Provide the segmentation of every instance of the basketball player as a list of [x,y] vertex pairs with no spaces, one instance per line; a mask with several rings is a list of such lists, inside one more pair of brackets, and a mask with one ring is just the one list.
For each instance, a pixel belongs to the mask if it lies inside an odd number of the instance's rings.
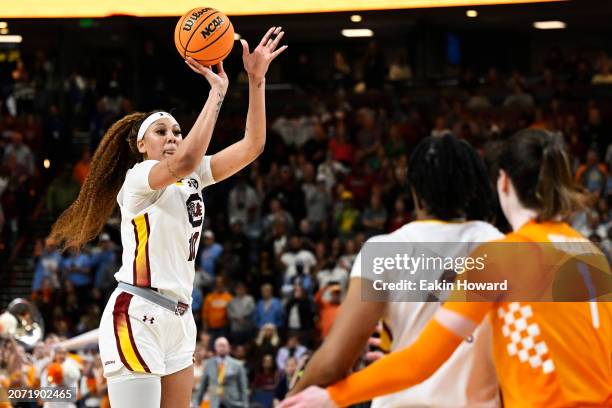
[[204,207],[200,192],[205,187],[231,176],[252,162],[263,151],[266,134],[265,101],[265,76],[270,64],[287,46],[277,47],[283,35],[280,27],[271,27],[251,54],[246,41],[242,40],[244,67],[249,77],[249,102],[244,139],[211,156],[205,155],[228,85],[228,79],[221,63],[217,65],[217,72],[190,59],[186,61],[191,69],[205,77],[211,86],[207,100],[187,138],[183,139],[180,127],[172,115],[162,112],[130,114],[112,125],[105,135],[93,158],[90,173],[76,201],[58,220],[52,229],[52,237],[71,247],[79,247],[99,233],[113,209],[115,199],[119,204],[122,216],[121,233],[123,247],[122,266],[115,276],[119,284],[106,306],[101,320],[99,340],[100,352],[113,408],[156,407],[189,407],[193,380],[193,356],[196,338],[196,326],[189,308],[195,272],[194,263],[204,216]]
[[[417,214],[417,221],[411,222],[390,234],[373,237],[368,242],[450,242],[484,242],[504,236],[496,228],[483,220],[490,218],[495,199],[482,160],[468,143],[448,134],[442,137],[427,137],[417,146],[410,159],[408,175]],[[438,302],[367,302],[362,299],[362,279],[370,279],[361,273],[361,252],[353,265],[348,293],[330,333],[308,364],[303,376],[291,393],[298,392],[311,385],[328,385],[342,378],[360,356],[379,319],[383,319],[383,339],[392,339],[391,350],[400,350],[412,343],[440,306]],[[498,387],[491,355],[491,336],[489,323],[485,320],[477,330],[471,342],[463,342],[449,360],[433,376],[416,387],[374,400],[372,407],[496,407],[500,405]],[[468,256],[467,244],[456,248],[467,253],[457,252],[455,256]],[[440,277],[443,271],[430,271]]]
[[[280,407],[321,407],[346,406],[416,385],[430,377],[453,353],[490,311],[493,333],[493,353],[505,407],[612,407],[612,305],[608,303],[583,302],[565,303],[535,302],[506,302],[502,300],[495,302],[468,303],[449,302],[439,309],[415,342],[407,348],[384,357],[363,370],[325,389],[312,387],[282,403]],[[565,150],[552,136],[541,130],[524,130],[509,139],[500,155],[497,188],[502,209],[513,230],[503,241],[523,244],[577,242],[588,245],[588,241],[561,220],[583,205],[584,199],[575,187]],[[542,271],[532,268],[524,271],[533,275]]]

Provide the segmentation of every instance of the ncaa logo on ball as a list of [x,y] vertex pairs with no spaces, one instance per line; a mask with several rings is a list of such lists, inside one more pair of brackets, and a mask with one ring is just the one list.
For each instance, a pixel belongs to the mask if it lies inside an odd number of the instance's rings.
[[192,14],[189,18],[189,19],[185,21],[183,28],[184,31],[190,31],[192,28],[195,22],[200,16],[210,10],[212,10],[209,8],[205,8],[203,9],[193,13]]
[[201,31],[201,33],[205,39],[213,33],[217,28],[223,24],[223,19],[219,16],[218,16],[212,21],[211,21],[205,29]]

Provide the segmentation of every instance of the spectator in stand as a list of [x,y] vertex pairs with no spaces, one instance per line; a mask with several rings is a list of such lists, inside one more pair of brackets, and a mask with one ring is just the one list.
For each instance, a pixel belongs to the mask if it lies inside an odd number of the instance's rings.
[[323,224],[327,219],[331,205],[331,199],[325,185],[325,176],[321,175],[317,176],[316,183],[314,179],[314,169],[311,164],[306,172],[303,187],[306,203],[306,218],[310,225],[311,230],[312,228],[317,234],[324,228]]
[[283,307],[279,299],[273,296],[273,288],[271,284],[265,284],[261,286],[261,294],[262,298],[257,302],[255,318],[257,327],[261,329],[265,324],[269,323],[273,324],[276,328],[280,328],[284,327],[284,322]]
[[245,369],[243,364],[229,355],[230,349],[230,345],[228,341],[225,337],[220,337],[214,342],[215,356],[206,360],[204,363],[203,373],[201,378],[198,392],[194,398],[194,404],[199,407],[206,394],[206,399],[209,403],[208,408],[248,408],[248,383]]
[[255,341],[256,355],[262,355],[269,354],[276,355],[277,352],[280,345],[280,339],[277,332],[276,327],[271,323],[267,323],[260,329]]
[[108,233],[102,233],[99,237],[98,247],[92,249],[91,258],[91,268],[94,280],[94,287],[104,292],[110,291],[114,285],[113,275],[118,270],[117,261],[116,246]]
[[270,213],[264,218],[263,223],[264,234],[269,237],[273,232],[273,226],[278,223],[284,224],[284,231],[289,231],[293,230],[294,226],[294,219],[291,214],[282,207],[281,202],[278,198],[272,198],[269,203]]
[[331,283],[338,283],[341,287],[346,288],[348,285],[349,272],[345,268],[337,267],[336,264],[336,259],[327,255],[327,249],[325,243],[319,242],[316,246],[316,255],[318,262],[315,268],[315,272],[319,288],[323,288],[327,286]]
[[333,159],[332,153],[329,150],[326,155],[326,160],[318,166],[317,171],[317,180],[324,179],[326,188],[330,195],[336,185],[336,181],[341,177],[349,173],[350,169],[342,164],[342,163]]
[[348,238],[352,237],[357,229],[360,216],[360,213],[358,209],[354,207],[353,200],[353,194],[349,191],[343,191],[340,196],[342,202],[336,203],[336,207],[334,210],[334,215],[336,223],[336,227],[341,238]]
[[229,320],[227,311],[229,303],[232,299],[232,295],[226,289],[223,276],[217,276],[215,279],[215,287],[213,291],[207,295],[204,301],[204,305],[201,318],[204,325],[204,329],[210,333],[213,343],[217,338],[226,336],[228,329]]
[[285,326],[289,333],[298,335],[305,342],[309,345],[312,338],[312,332],[315,327],[316,307],[314,303],[300,284],[295,284],[292,295],[288,300],[285,306]]
[[206,279],[212,281],[216,275],[215,274],[215,267],[217,262],[223,251],[223,246],[215,241],[215,233],[211,230],[205,230],[203,234],[203,248],[200,249],[199,260],[199,266],[207,276]]
[[342,299],[343,288],[338,284],[333,283],[320,289],[315,298],[316,303],[319,311],[319,331],[322,338],[325,338],[329,332],[338,313]]
[[308,292],[312,291],[313,285],[311,277],[311,269],[315,266],[317,262],[314,254],[303,246],[302,238],[297,235],[293,235],[289,240],[289,244],[287,250],[280,256],[280,262],[284,268],[283,277],[283,286],[282,290],[284,295],[290,294],[293,290],[294,283],[299,282],[304,289]]
[[327,149],[329,143],[326,129],[320,120],[314,124],[314,138],[310,139],[303,147],[303,151],[308,162],[316,166],[322,163],[326,159]]
[[582,128],[583,139],[586,146],[597,150],[599,159],[605,157],[608,146],[612,141],[612,135],[608,126],[603,120],[600,109],[591,101],[588,108],[588,114],[587,121]]
[[80,186],[82,186],[89,172],[91,163],[91,153],[88,147],[84,147],[81,156],[79,160],[75,165],[73,171],[73,178],[78,182]]
[[254,188],[247,184],[245,175],[243,174],[236,178],[235,186],[230,190],[228,198],[228,215],[230,219],[240,220],[245,226],[249,222],[250,214],[254,214],[256,218],[259,218],[260,204],[261,206],[260,200],[256,191]]
[[354,157],[354,149],[348,138],[346,124],[344,120],[339,120],[336,124],[334,134],[329,143],[329,150],[331,153],[331,159],[333,160],[349,166],[353,163]]
[[401,124],[397,123],[392,123],[389,129],[389,137],[387,141],[384,146],[385,152],[386,157],[393,159],[398,157],[407,153],[407,147],[406,142],[402,134],[402,128]]
[[32,285],[32,291],[35,292],[41,288],[43,280],[48,279],[50,286],[56,289],[60,287],[58,272],[62,261],[62,257],[54,241],[46,237],[44,247],[37,260]]
[[600,64],[598,72],[594,75],[591,81],[593,85],[607,85],[612,84],[612,71],[610,67],[610,63],[608,58],[604,55],[600,60]]
[[598,154],[595,149],[590,149],[587,153],[586,162],[577,169],[576,176],[576,181],[579,183],[592,193],[599,195],[603,195],[607,184],[608,172],[605,164],[600,162]]
[[351,86],[353,80],[352,78],[350,65],[347,62],[345,56],[342,52],[338,51],[334,51],[333,57],[332,76],[332,80],[336,89],[345,89]]
[[406,210],[405,200],[401,197],[398,197],[394,203],[394,211],[389,221],[389,225],[388,232],[392,232],[396,230],[401,227],[412,219],[410,212]]
[[79,300],[85,300],[89,295],[90,290],[93,286],[91,257],[87,252],[80,252],[73,248],[69,248],[60,265],[63,278],[71,282],[75,287]]
[[273,356],[269,354],[267,354],[262,357],[260,366],[259,366],[255,375],[251,386],[252,394],[252,402],[261,405],[266,408],[272,408],[274,396],[274,393],[277,387],[279,379],[279,374],[276,368]]
[[378,235],[384,233],[388,217],[387,212],[382,203],[380,194],[372,194],[370,201],[370,205],[363,211],[361,222],[365,230],[366,237],[368,238],[374,235]]
[[300,344],[299,337],[296,335],[292,335],[290,334],[287,338],[285,345],[279,349],[276,358],[276,367],[286,367],[288,359],[293,358],[298,360],[307,353],[308,353],[308,349],[304,345]]
[[282,370],[280,376],[277,387],[275,391],[273,406],[275,407],[284,399],[291,388],[292,379],[297,370],[298,362],[297,357],[290,357],[286,359],[284,370]]
[[26,177],[29,178],[33,176],[35,171],[34,156],[30,148],[24,144],[22,132],[12,132],[12,139],[10,144],[5,147],[4,152],[4,161],[10,156],[14,156],[17,164],[19,167],[24,169]]
[[42,280],[38,289],[32,292],[31,299],[34,301],[40,312],[44,322],[50,322],[54,305],[57,303],[58,291],[53,285],[51,279],[45,276]]
[[[66,349],[59,347],[54,350],[53,360],[43,371],[41,378],[41,387],[63,388],[66,387],[77,389],[81,373],[81,368],[79,363],[73,357],[68,355]],[[69,402],[45,402],[43,408],[51,408],[55,407],[62,408],[75,408],[76,404]]]
[[230,323],[230,333],[233,344],[241,345],[248,342],[252,337],[254,333],[255,323],[254,319],[255,311],[255,302],[252,296],[248,294],[246,285],[242,282],[237,282],[235,289],[235,295],[229,303],[227,311]]
[[502,105],[507,108],[528,109],[532,108],[534,105],[534,99],[532,95],[525,91],[524,87],[521,83],[517,83],[513,85],[513,92],[511,95],[507,96]]
[[436,137],[441,137],[445,135],[450,134],[452,133],[448,126],[446,117],[442,115],[438,115],[435,120],[434,127],[431,131],[430,135]]

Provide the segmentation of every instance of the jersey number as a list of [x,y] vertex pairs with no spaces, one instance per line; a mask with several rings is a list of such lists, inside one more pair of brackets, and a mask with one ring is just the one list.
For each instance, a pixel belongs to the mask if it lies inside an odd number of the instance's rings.
[[189,240],[190,254],[188,260],[189,261],[194,261],[196,256],[197,250],[197,246],[199,235],[200,233],[196,231],[192,235]]

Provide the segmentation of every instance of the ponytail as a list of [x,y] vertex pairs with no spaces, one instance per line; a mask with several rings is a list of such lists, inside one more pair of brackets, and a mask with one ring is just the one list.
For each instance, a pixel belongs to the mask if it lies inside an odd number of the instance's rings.
[[116,197],[123,183],[127,170],[143,159],[137,148],[136,139],[139,125],[148,114],[142,113],[134,113],[124,117],[112,125],[105,134],[93,156],[89,173],[74,203],[62,213],[53,226],[51,231],[50,238],[58,242],[62,249],[71,248],[78,248],[98,235],[115,208]]
[[562,142],[559,137],[543,130],[527,129],[517,133],[507,141],[500,158],[500,168],[506,171],[512,181],[521,202],[525,207],[538,211],[538,221],[547,221],[555,219],[565,219],[586,205],[587,196],[576,183],[572,175],[569,157]]
[[542,161],[536,189],[536,197],[540,205],[541,210],[539,215],[542,220],[549,220],[557,217],[566,218],[586,204],[586,195],[578,188],[572,175],[569,158],[561,142],[555,137],[551,135],[548,142],[544,147],[542,154]]

